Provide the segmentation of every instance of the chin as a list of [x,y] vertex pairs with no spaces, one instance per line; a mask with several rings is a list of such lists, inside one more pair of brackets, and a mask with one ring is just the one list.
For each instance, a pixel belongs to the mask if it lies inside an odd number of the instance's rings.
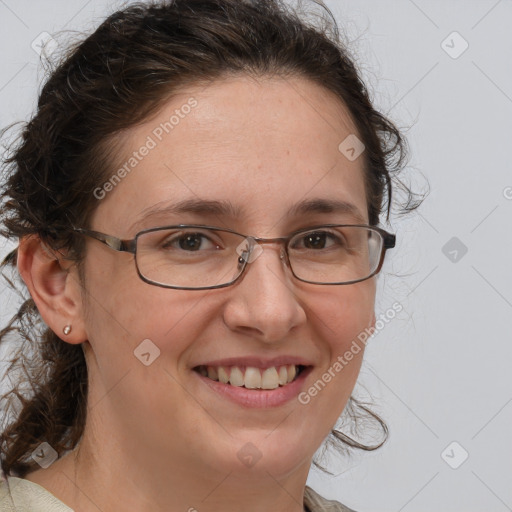
[[304,464],[309,469],[313,455],[318,447],[311,445],[311,434],[306,432],[301,436],[296,429],[291,433],[284,429],[279,432],[279,427],[271,432],[266,431],[261,433],[252,432],[238,438],[235,442],[231,441],[230,457],[224,460],[227,471],[234,471],[241,475],[246,474],[253,477],[258,474],[267,479],[269,474],[277,478],[282,478],[295,471]]

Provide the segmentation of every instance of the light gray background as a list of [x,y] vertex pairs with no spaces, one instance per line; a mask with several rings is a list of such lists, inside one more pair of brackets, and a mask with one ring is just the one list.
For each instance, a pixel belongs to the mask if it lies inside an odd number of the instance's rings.
[[[392,251],[380,279],[376,315],[385,311],[397,300],[405,310],[369,342],[356,393],[370,392],[376,411],[385,418],[391,430],[389,442],[377,452],[357,454],[332,465],[333,478],[312,470],[309,483],[325,496],[340,500],[360,512],[481,511],[512,511],[512,381],[511,377],[512,257],[512,176],[509,153],[512,142],[512,1],[332,0],[326,2],[347,34],[377,105],[407,131],[412,155],[407,173],[420,191],[425,185],[420,173],[424,174],[433,190],[420,211],[402,218],[395,215],[389,228],[398,234],[398,248]],[[89,30],[97,26],[104,15],[114,9],[118,2],[75,0],[44,1],[0,0],[0,126],[30,117],[42,74],[38,56],[30,44],[43,31],[51,33],[62,29]],[[2,283],[0,314],[3,319],[13,310]],[[459,465],[465,450],[470,456],[456,470],[449,466]],[[459,57],[451,58],[462,50],[465,40],[469,46]],[[455,245],[442,249],[455,236]]]

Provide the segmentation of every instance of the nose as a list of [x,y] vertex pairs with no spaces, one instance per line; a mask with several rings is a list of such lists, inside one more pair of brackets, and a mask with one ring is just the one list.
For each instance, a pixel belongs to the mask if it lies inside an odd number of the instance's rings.
[[231,330],[241,332],[269,343],[284,339],[291,331],[304,323],[306,319],[306,315],[297,294],[295,279],[286,264],[286,258],[283,248],[275,244],[267,244],[258,246],[252,254],[258,254],[255,259],[251,259],[239,281],[229,288],[230,297],[224,309],[224,322]]

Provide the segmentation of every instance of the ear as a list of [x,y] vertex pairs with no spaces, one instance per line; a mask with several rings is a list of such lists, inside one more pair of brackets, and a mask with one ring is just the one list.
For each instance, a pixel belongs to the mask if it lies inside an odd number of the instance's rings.
[[[62,254],[52,251],[37,235],[30,235],[21,239],[18,249],[17,260],[18,270],[30,293],[43,320],[54,333],[68,343],[77,344],[84,342],[87,338],[84,326],[81,287],[76,267],[71,261],[64,259]],[[64,334],[63,330],[69,324],[72,328],[69,334]]]

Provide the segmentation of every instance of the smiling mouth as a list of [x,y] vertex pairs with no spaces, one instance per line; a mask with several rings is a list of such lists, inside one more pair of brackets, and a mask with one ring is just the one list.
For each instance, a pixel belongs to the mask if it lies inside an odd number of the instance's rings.
[[306,369],[306,366],[290,364],[274,367],[264,368],[232,366],[209,366],[201,365],[192,369],[206,378],[232,386],[255,390],[270,390],[285,386],[297,379],[300,374]]

